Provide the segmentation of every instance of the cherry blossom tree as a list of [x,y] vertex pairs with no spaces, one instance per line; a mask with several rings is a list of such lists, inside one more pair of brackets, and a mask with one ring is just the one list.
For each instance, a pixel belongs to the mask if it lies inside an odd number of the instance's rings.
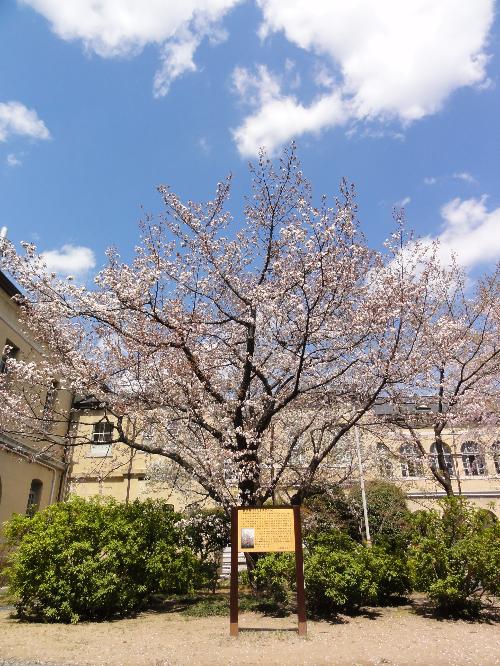
[[[400,394],[420,370],[424,348],[420,340],[428,312],[435,253],[416,241],[410,254],[401,250],[405,235],[399,225],[382,253],[369,248],[360,228],[353,188],[342,182],[339,197],[331,203],[324,197],[315,205],[309,183],[303,176],[293,146],[274,164],[263,154],[251,170],[253,187],[244,209],[244,221],[236,223],[226,209],[232,179],[219,183],[214,198],[205,204],[183,202],[167,187],[159,187],[166,211],[157,220],[147,216],[140,224],[141,236],[131,263],[122,261],[116,248],[108,251],[108,261],[89,288],[47,272],[43,259],[30,244],[19,254],[9,242],[2,240],[3,264],[25,293],[20,305],[24,323],[48,352],[39,364],[8,358],[9,373],[0,379],[0,422],[3,430],[41,442],[74,446],[86,443],[82,434],[69,432],[65,438],[53,436],[43,415],[49,387],[56,377],[60,389],[95,397],[110,425],[114,442],[164,457],[172,477],[188,479],[226,509],[235,504],[257,505],[285,494],[298,504],[313,485],[350,474],[345,445],[350,430],[363,419],[380,397]],[[436,338],[437,348],[461,337],[449,313],[449,323]],[[57,410],[52,409],[51,420],[58,419]]]
[[[389,407],[381,420],[384,429],[391,428],[414,454],[413,465],[427,471],[449,496],[456,494],[453,479],[457,474],[457,462],[444,436],[444,430],[459,431],[466,427],[466,435],[462,436],[462,444],[474,437],[480,440],[485,430],[491,434],[498,425],[500,376],[500,267],[473,282],[454,260],[451,265],[445,267],[434,264],[420,333],[417,337],[414,353],[420,364],[411,379],[411,384],[388,387],[383,400]],[[466,463],[466,474],[484,474],[484,453],[477,442],[469,442],[475,446],[460,456]],[[431,456],[424,447],[422,433],[425,428],[433,431]]]

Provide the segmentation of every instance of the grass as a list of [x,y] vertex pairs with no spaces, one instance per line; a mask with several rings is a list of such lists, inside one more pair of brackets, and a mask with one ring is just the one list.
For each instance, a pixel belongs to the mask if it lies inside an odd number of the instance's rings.
[[[229,615],[229,596],[226,590],[222,590],[215,594],[209,593],[184,596],[180,595],[158,600],[154,605],[155,610],[161,612],[179,612],[188,617],[198,617],[225,616]],[[239,612],[258,612],[268,616],[281,617],[289,615],[291,611],[288,607],[278,604],[272,600],[244,593],[239,595]]]
[[14,605],[16,601],[16,599],[14,596],[10,594],[6,591],[0,591],[0,607]]

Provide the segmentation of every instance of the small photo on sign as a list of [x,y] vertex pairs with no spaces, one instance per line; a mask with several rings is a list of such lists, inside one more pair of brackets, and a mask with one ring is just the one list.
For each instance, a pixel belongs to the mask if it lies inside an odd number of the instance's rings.
[[241,528],[241,548],[253,548],[255,545],[255,532],[254,528]]

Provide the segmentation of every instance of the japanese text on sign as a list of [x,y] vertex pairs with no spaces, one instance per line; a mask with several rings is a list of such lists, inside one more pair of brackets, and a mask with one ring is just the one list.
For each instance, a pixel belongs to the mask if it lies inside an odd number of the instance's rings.
[[238,551],[243,552],[284,552],[295,551],[294,515],[292,508],[284,508],[254,509],[250,508],[238,510]]

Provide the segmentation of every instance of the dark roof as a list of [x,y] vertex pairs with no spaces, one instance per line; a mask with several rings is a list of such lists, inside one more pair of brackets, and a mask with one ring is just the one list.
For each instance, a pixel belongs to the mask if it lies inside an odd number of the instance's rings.
[[[374,410],[377,415],[382,416],[388,416],[400,414],[419,414],[438,413],[438,399],[434,396],[417,396],[400,401],[396,404],[390,402],[387,398],[378,398],[374,405]],[[447,405],[443,404],[445,410]]]
[[76,397],[73,403],[73,407],[76,409],[88,410],[92,410],[103,409],[104,403],[100,401],[94,396],[90,395],[85,397]]
[[7,293],[8,297],[20,296],[22,295],[18,288],[10,281],[4,273],[0,269],[0,288]]

